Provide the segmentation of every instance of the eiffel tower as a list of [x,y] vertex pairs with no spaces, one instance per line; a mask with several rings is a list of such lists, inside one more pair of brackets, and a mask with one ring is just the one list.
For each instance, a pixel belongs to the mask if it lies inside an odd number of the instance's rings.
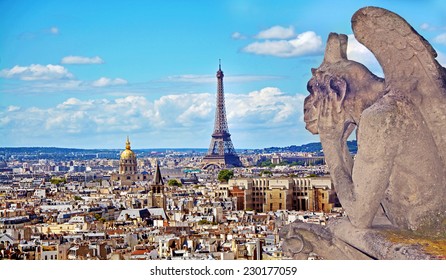
[[235,167],[242,166],[241,162],[235,150],[231,140],[226,117],[223,81],[224,74],[221,68],[221,63],[219,63],[219,69],[216,74],[217,80],[217,91],[216,108],[214,128],[209,149],[206,155],[203,159],[205,166],[215,165],[221,167]]

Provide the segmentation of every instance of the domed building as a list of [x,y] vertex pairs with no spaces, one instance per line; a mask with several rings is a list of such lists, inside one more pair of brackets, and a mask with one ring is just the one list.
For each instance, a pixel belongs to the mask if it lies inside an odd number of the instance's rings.
[[125,185],[127,186],[134,185],[138,181],[147,181],[149,177],[147,172],[138,173],[137,160],[136,154],[131,150],[130,142],[128,136],[126,142],[125,150],[121,152],[120,156],[119,171],[116,175],[116,173],[112,174],[111,179],[113,181],[120,181],[121,185]]
[[120,157],[120,161],[119,174],[136,174],[137,172],[137,162],[135,153],[131,150],[130,142],[128,136],[127,138],[126,145],[126,149],[121,153]]

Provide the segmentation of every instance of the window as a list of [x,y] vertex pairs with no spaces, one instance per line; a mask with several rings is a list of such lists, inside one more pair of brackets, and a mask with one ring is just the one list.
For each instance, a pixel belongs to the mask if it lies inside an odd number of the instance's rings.
[[282,209],[282,203],[279,203],[279,209]]

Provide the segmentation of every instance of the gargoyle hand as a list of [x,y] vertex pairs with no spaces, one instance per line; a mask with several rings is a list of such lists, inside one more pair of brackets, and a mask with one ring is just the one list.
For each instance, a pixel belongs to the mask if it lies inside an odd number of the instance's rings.
[[343,104],[347,89],[347,84],[344,79],[335,77],[327,77],[324,82],[325,94],[319,98],[321,98],[319,110],[318,125],[318,131],[322,138],[328,138],[334,140],[338,140],[342,139],[345,132],[345,127],[346,113],[343,108]]

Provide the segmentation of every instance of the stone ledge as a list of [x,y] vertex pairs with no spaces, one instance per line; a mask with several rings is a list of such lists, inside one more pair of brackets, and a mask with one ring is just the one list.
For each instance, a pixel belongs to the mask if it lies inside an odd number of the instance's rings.
[[[327,226],[303,223],[298,221],[283,227],[280,232],[280,235],[284,240],[282,245],[285,255],[293,259],[307,259],[311,256],[316,254],[319,258],[330,260],[364,260],[368,259],[391,260],[419,260],[442,259],[446,259],[446,240],[433,240],[426,238],[412,239],[413,242],[408,242],[411,238],[408,233],[403,232],[389,225],[378,225],[371,229],[360,229],[353,227],[347,218],[330,220]],[[435,247],[438,250],[432,250],[425,244]]]

